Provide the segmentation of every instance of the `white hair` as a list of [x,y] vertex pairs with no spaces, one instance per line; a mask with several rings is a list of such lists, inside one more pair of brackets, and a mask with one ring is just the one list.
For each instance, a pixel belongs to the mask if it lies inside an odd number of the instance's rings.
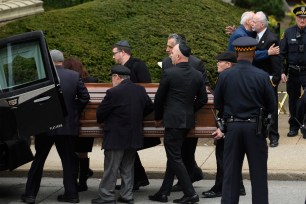
[[268,21],[267,17],[265,13],[261,11],[257,11],[259,12],[256,12],[256,16],[259,18],[260,22],[262,22],[266,28],[268,25]]
[[247,11],[242,14],[240,24],[243,25],[247,22],[245,21],[251,20],[249,19],[253,18],[253,15],[256,14],[252,11]]

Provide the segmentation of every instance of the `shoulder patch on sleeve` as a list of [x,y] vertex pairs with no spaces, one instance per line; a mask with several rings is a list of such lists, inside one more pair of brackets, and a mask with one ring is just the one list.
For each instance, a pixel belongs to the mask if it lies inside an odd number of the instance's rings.
[[282,40],[284,37],[284,32],[283,32],[280,39]]

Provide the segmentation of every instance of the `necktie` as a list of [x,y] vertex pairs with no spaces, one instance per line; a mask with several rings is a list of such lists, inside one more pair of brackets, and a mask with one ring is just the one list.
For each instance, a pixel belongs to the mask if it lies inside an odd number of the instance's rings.
[[256,39],[258,43],[259,41],[259,36],[257,34]]

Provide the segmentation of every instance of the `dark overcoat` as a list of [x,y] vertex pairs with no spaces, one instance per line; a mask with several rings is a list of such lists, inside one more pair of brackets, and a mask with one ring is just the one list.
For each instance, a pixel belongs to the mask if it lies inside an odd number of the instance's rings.
[[100,123],[104,122],[104,131],[103,148],[107,150],[108,149],[114,150],[117,149],[138,149],[143,147],[143,117],[153,111],[153,104],[151,100],[147,94],[144,87],[134,84],[130,79],[125,79],[118,85],[112,88],[107,90],[105,97],[97,109],[96,115],[97,117],[97,122]]
[[56,135],[79,135],[79,121],[80,115],[83,110],[88,102],[90,98],[88,91],[80,77],[79,73],[62,67],[57,67],[57,72],[60,79],[60,83],[64,98],[66,109],[68,114],[66,115],[65,120],[64,126],[53,131],[49,134]]

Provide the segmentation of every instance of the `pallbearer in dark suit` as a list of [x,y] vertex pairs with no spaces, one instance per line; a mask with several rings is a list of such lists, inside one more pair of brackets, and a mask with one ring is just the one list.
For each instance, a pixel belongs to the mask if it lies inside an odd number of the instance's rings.
[[[198,139],[197,137],[189,137],[191,138],[186,138],[183,143],[182,150],[182,158],[187,170],[192,182],[195,182],[203,179],[203,173],[201,169],[197,164],[195,160],[195,153],[197,145]],[[186,37],[180,34],[173,33],[168,36],[166,51],[169,56],[167,57],[162,60],[162,69],[163,71],[169,68],[172,68],[173,66],[171,58],[170,59],[171,52],[174,46],[181,43],[186,43]],[[206,69],[202,60],[192,55],[190,55],[188,59],[188,65],[194,68],[202,73],[204,84],[209,87],[210,86],[208,78]],[[182,189],[179,183],[179,182],[172,187],[172,191],[181,191]]]
[[195,127],[195,111],[199,110],[207,101],[207,94],[201,73],[188,65],[188,58],[190,55],[190,48],[185,44],[176,44],[171,52],[171,59],[175,67],[165,70],[161,79],[160,84],[155,96],[155,118],[157,125],[162,120],[165,128],[164,143],[167,156],[167,166],[163,183],[159,191],[155,194],[149,196],[149,199],[154,201],[165,202],[168,200],[167,195],[169,195],[174,181],[174,175],[178,178],[184,194],[182,198],[174,200],[175,203],[194,203],[199,201],[199,198],[194,189],[192,183],[182,159],[181,151],[183,142],[188,133],[191,128]]
[[134,203],[132,191],[134,179],[134,163],[136,150],[143,147],[143,117],[153,111],[153,104],[144,87],[135,84],[129,79],[131,71],[127,67],[120,65],[115,65],[112,69],[112,78],[113,88],[107,90],[106,95],[97,110],[96,114],[98,123],[104,122],[104,131],[103,146],[105,158],[104,159],[104,173],[99,188],[99,198],[92,200],[92,203],[116,203],[115,190],[118,170],[120,172],[121,180],[120,198],[118,198],[118,202],[129,203]]
[[28,174],[28,178],[26,186],[25,193],[22,197],[23,202],[30,203],[35,203],[35,198],[39,190],[41,180],[45,161],[53,144],[55,144],[58,153],[61,159],[63,170],[63,182],[65,190],[64,194],[58,196],[57,201],[62,202],[78,203],[79,199],[77,185],[77,170],[76,165],[75,142],[79,133],[79,118],[81,113],[90,99],[88,91],[80,77],[79,73],[71,70],[65,69],[63,65],[64,58],[63,53],[58,50],[51,50],[50,53],[55,66],[56,66],[58,75],[60,79],[60,85],[62,90],[68,115],[65,118],[65,122],[64,126],[53,131],[43,134],[35,136],[35,145],[36,153]]
[[[274,44],[274,45],[279,46],[279,41],[276,37],[274,33],[272,33],[268,27],[268,21],[266,16],[263,12],[259,11],[253,16],[252,27],[257,33],[258,43],[256,50],[264,50],[269,49],[270,46]],[[259,60],[254,59],[253,65],[263,70],[269,74],[272,85],[273,85],[275,98],[278,100],[278,95],[277,91],[278,85],[281,79],[281,75],[283,67],[280,55],[270,55],[267,59]],[[276,103],[275,111],[272,115],[272,124],[269,133],[270,147],[277,147],[279,142],[278,123],[278,107]]]
[[[113,45],[112,54],[113,52],[113,58],[115,62],[122,65],[126,67],[130,70],[131,74],[130,76],[130,80],[135,83],[151,83],[151,76],[149,70],[146,65],[142,60],[132,57],[131,45],[127,41],[123,40],[118,42]],[[138,190],[140,187],[149,185],[149,181],[144,168],[142,164],[139,156],[137,152],[136,153],[134,165],[134,190]],[[146,137],[144,140],[144,144],[142,149],[149,148],[160,144],[160,138],[150,138]],[[115,188],[120,190],[120,184]]]
[[220,73],[216,86],[214,94],[214,106],[222,113],[226,126],[224,142],[224,173],[221,204],[239,204],[239,193],[241,173],[244,157],[246,153],[249,165],[252,190],[252,204],[268,204],[267,162],[268,156],[268,151],[265,133],[265,129],[263,121],[266,115],[275,111],[276,103],[276,97],[271,97],[274,93],[268,74],[252,65],[252,61],[254,57],[256,46],[258,43],[254,38],[248,37],[241,37],[232,42],[238,55],[236,65]]

